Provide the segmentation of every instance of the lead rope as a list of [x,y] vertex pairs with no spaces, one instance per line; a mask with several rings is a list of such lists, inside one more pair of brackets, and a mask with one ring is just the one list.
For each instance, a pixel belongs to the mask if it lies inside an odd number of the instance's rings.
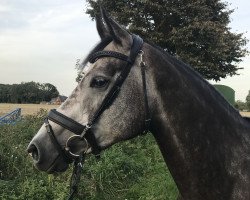
[[69,195],[67,199],[68,200],[72,200],[74,196],[78,191],[77,192],[78,188],[78,185],[80,181],[81,174],[83,167],[83,163],[85,159],[85,155],[81,154],[78,159],[74,161],[74,166],[73,171],[71,176],[70,185],[70,190]]

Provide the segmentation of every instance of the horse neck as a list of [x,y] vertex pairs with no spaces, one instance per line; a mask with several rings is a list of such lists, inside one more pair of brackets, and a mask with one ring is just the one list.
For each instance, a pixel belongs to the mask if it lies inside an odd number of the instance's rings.
[[[185,195],[187,199],[204,199],[204,195],[210,195],[212,187],[221,195],[227,195],[223,190],[227,190],[232,184],[231,180],[226,169],[230,164],[230,159],[232,150],[240,139],[238,133],[242,124],[238,125],[235,121],[240,121],[241,117],[237,111],[229,105],[223,97],[211,86],[191,69],[189,67],[167,55],[163,54],[157,50],[150,53],[147,61],[152,68],[152,79],[154,82],[154,88],[152,94],[154,100],[152,100],[152,132],[157,141],[163,156],[174,179],[180,192]],[[219,181],[213,181],[219,177],[221,177]],[[217,198],[215,191],[214,197],[207,199]],[[224,198],[229,200],[228,196]]]

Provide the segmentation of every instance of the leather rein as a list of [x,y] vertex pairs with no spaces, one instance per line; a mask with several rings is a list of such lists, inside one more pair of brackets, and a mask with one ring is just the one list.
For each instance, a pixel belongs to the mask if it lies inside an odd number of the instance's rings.
[[[83,125],[66,116],[59,112],[54,109],[50,111],[44,122],[48,134],[53,144],[56,148],[58,152],[63,158],[66,163],[70,163],[75,160],[74,165],[73,173],[71,179],[71,189],[70,194],[68,199],[72,199],[74,194],[77,189],[77,185],[79,181],[83,162],[85,157],[86,151],[84,152],[76,153],[71,151],[71,144],[73,144],[75,140],[80,140],[92,149],[92,153],[99,158],[101,149],[98,145],[95,137],[91,130],[92,125],[96,123],[101,114],[109,107],[116,98],[118,94],[123,83],[127,77],[138,55],[141,55],[140,68],[141,66],[142,83],[144,95],[145,113],[145,126],[144,133],[148,132],[151,120],[149,110],[146,82],[145,68],[146,66],[143,60],[143,51],[141,50],[143,45],[143,41],[140,37],[136,35],[132,35],[133,41],[130,52],[129,56],[113,51],[105,51],[101,50],[96,52],[89,56],[88,62],[93,63],[99,59],[105,57],[111,57],[119,59],[126,62],[126,66],[122,70],[120,74],[116,79],[114,84],[107,94],[99,107],[87,124]],[[49,124],[49,120],[74,133],[67,141],[64,148],[58,141],[55,135],[51,125]],[[112,41],[112,39],[108,39],[105,43],[106,45]]]

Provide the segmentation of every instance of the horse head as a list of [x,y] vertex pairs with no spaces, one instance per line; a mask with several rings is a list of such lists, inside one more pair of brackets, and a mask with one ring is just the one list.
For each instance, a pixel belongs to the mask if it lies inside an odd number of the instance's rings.
[[45,122],[29,144],[28,151],[33,156],[34,165],[40,170],[50,173],[57,171],[61,172],[66,170],[70,162],[76,157],[83,153],[95,153],[107,148],[120,141],[130,139],[142,133],[145,128],[145,108],[146,110],[145,102],[141,67],[144,51],[143,41],[137,36],[132,35],[128,32],[112,19],[103,12],[101,17],[96,17],[97,30],[102,41],[89,53],[86,59],[82,64],[83,72],[83,77],[68,99],[56,110],[51,111]]

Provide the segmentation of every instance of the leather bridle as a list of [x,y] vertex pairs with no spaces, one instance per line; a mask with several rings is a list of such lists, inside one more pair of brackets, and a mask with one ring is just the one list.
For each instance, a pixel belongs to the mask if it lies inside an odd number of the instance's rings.
[[[81,155],[79,154],[72,153],[70,147],[70,143],[76,139],[82,140],[86,145],[91,145],[92,153],[97,156],[100,154],[100,148],[98,145],[95,137],[91,130],[92,125],[97,121],[100,116],[108,107],[114,100],[119,92],[122,85],[129,73],[138,55],[139,54],[143,54],[142,50],[143,41],[140,37],[136,35],[132,35],[133,41],[130,52],[129,56],[113,51],[105,51],[101,50],[96,52],[89,56],[88,60],[90,63],[94,63],[97,60],[104,57],[111,57],[119,59],[127,63],[125,67],[122,70],[120,74],[116,79],[114,84],[105,97],[101,104],[87,124],[88,125],[83,125],[66,116],[59,112],[54,109],[51,110],[45,120],[45,125],[49,136],[52,142],[56,148],[59,154],[64,158],[65,162],[69,163],[78,158]],[[49,119],[64,128],[74,133],[75,134],[68,139],[64,148],[59,143],[50,124],[49,123]],[[146,88],[145,69],[145,65],[141,58],[141,65],[142,79],[144,95],[146,115],[145,118],[145,130],[149,129],[150,116],[149,114],[147,92]],[[107,44],[113,40],[109,40],[105,42]],[[87,152],[81,152],[81,154],[85,154]]]
[[[74,160],[74,166],[70,184],[70,192],[67,200],[71,200],[77,191],[78,184],[80,180],[80,177],[86,152],[88,150],[88,145],[90,145],[93,153],[97,157],[99,157],[101,149],[98,145],[95,137],[91,130],[92,125],[96,123],[101,114],[110,106],[117,96],[123,83],[127,77],[131,69],[134,64],[137,57],[140,53],[141,59],[140,64],[141,70],[143,91],[144,93],[145,115],[145,125],[143,133],[147,133],[149,130],[151,120],[149,110],[146,82],[145,68],[146,66],[143,60],[143,51],[141,50],[143,45],[143,41],[140,37],[136,35],[132,35],[133,41],[130,52],[129,56],[113,51],[104,51],[105,46],[109,44],[113,40],[110,38],[106,38],[94,49],[95,53],[94,53],[88,57],[88,62],[93,63],[97,60],[103,57],[112,57],[126,62],[126,66],[122,70],[120,74],[116,79],[112,87],[104,98],[101,104],[87,124],[83,125],[79,123],[59,112],[54,109],[50,111],[44,122],[48,134],[52,142],[60,155],[66,163],[70,163]],[[58,141],[51,126],[48,121],[50,120],[75,134],[68,139],[64,148]],[[74,140],[80,141],[87,146],[83,152],[72,152],[71,148],[71,144],[74,145]]]

